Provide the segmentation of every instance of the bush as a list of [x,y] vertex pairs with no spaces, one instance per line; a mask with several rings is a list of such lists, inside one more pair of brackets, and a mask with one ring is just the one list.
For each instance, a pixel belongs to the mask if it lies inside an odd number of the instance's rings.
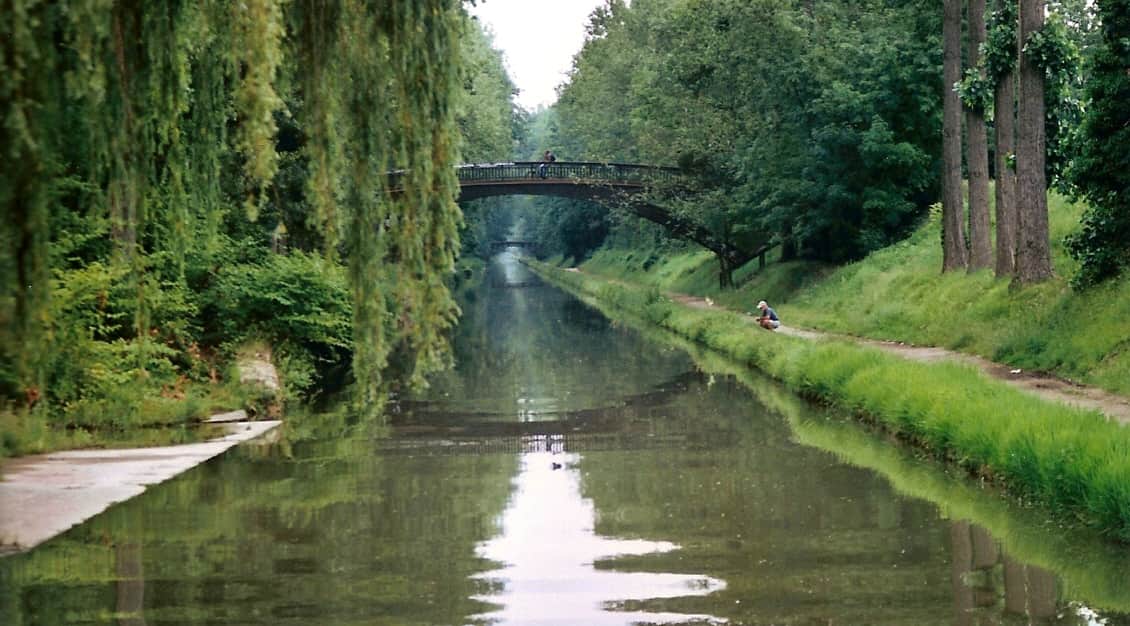
[[287,255],[270,255],[259,264],[247,263],[221,268],[204,297],[205,338],[212,344],[221,346],[228,353],[234,352],[237,346],[249,340],[263,340],[282,356],[283,376],[292,390],[300,392],[310,390],[332,367],[349,362],[352,351],[352,311],[349,291],[343,268],[318,256],[298,252]]
[[[47,343],[41,355],[51,419],[82,426],[123,426],[140,418],[137,408],[142,398],[159,396],[169,386],[178,386],[193,357],[180,349],[195,342],[194,308],[183,285],[141,285],[130,279],[131,270],[124,266],[93,263],[80,268],[57,272],[52,284]],[[146,293],[148,319],[142,321],[147,333],[137,337],[137,303],[143,289]]]

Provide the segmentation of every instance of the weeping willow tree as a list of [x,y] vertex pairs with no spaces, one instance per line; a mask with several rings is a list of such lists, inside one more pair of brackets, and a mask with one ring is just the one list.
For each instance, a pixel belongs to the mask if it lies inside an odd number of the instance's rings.
[[[5,164],[0,176],[0,305],[1,396],[34,399],[45,387],[42,358],[52,338],[49,301],[51,274],[72,262],[68,252],[81,245],[87,255],[120,268],[137,300],[131,328],[143,361],[151,307],[169,285],[183,280],[185,251],[210,248],[226,219],[255,219],[271,196],[279,161],[277,149],[278,120],[293,116],[303,131],[307,197],[328,258],[346,263],[352,286],[354,369],[362,402],[376,402],[390,366],[414,383],[451,360],[444,334],[459,313],[443,281],[453,267],[461,216],[455,202],[457,153],[453,107],[462,16],[459,0],[167,0],[0,0],[0,142]],[[65,225],[77,215],[83,218],[82,244]],[[387,180],[389,170],[403,171],[394,189]],[[303,102],[293,115],[283,103]]]

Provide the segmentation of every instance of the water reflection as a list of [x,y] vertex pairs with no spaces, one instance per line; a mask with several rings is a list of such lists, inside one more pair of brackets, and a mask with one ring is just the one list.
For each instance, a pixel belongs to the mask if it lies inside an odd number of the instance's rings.
[[618,626],[643,622],[664,623],[709,620],[708,616],[667,613],[610,611],[627,601],[709,594],[725,587],[723,581],[704,575],[694,576],[668,573],[628,572],[595,569],[594,564],[609,557],[668,552],[677,548],[672,542],[603,537],[594,532],[595,511],[592,500],[581,497],[579,471],[580,455],[535,452],[522,455],[520,472],[514,482],[511,500],[501,519],[501,535],[479,545],[478,554],[503,566],[480,575],[500,591],[478,598],[500,606],[482,617],[501,624],[578,624]]
[[1000,542],[984,528],[967,520],[952,522],[950,530],[952,575],[954,590],[955,624],[962,626],[981,624],[1001,624],[1025,622],[1031,624],[1074,624],[1090,626],[1109,626],[1126,622],[1113,616],[1105,617],[1082,602],[1064,597],[1059,579],[1052,571],[1034,564],[1027,564],[1012,557],[1001,549]]
[[1088,533],[1058,528],[1034,510],[1016,506],[960,474],[951,475],[841,416],[809,405],[753,372],[660,334],[641,334],[536,281],[511,259],[493,268],[503,285],[468,293],[455,347],[459,364],[424,395],[404,402],[388,428],[357,421],[346,412],[290,416],[282,438],[236,449],[105,514],[28,554],[0,560],[0,624],[405,624],[726,622],[730,624],[1130,624],[1130,561],[1127,550]]

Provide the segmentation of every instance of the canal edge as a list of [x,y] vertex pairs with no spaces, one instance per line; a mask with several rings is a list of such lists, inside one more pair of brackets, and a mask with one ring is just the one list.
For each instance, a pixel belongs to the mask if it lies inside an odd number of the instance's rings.
[[[153,486],[163,483],[220,455],[239,444],[254,441],[278,431],[282,419],[251,420],[246,409],[215,413],[199,423],[224,428],[225,434],[206,441],[188,444],[131,448],[96,448],[67,450],[5,459],[0,477],[0,558],[26,552],[91,519],[117,504],[136,498]],[[240,358],[237,364],[241,385],[261,391],[268,402],[268,414],[279,415],[282,411],[281,384],[270,351],[261,347]]]

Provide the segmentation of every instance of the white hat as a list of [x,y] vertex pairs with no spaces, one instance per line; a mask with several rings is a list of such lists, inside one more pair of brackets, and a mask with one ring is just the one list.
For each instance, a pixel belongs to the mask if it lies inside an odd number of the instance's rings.
[[768,306],[766,302],[763,300],[758,302],[757,307],[760,308],[764,308]]

